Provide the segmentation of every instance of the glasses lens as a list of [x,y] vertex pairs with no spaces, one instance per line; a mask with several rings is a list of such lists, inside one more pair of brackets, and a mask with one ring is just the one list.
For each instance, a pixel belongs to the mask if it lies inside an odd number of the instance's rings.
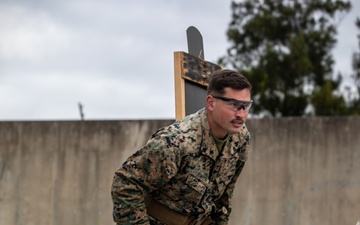
[[243,104],[244,106],[244,111],[249,111],[249,110],[251,107],[252,106],[252,102],[248,102]]
[[250,108],[252,104],[252,102],[236,102],[236,104],[234,104],[234,109],[237,110],[241,110],[241,109],[245,111],[249,111]]
[[242,109],[243,110],[247,112],[251,108],[252,104],[253,101],[251,99],[249,102],[245,101],[241,101],[230,98],[219,96],[212,96],[215,98],[220,99],[226,102],[233,110],[237,111]]

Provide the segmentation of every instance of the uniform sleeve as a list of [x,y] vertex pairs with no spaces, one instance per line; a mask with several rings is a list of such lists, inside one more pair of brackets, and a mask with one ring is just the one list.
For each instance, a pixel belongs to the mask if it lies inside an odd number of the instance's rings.
[[128,158],[120,168],[116,170],[113,180],[111,192],[113,203],[113,215],[114,221],[118,224],[150,224],[149,219],[146,213],[146,209],[144,199],[145,194],[160,188],[172,178],[176,174],[178,166],[181,160],[179,156],[177,146],[172,145],[170,139],[163,135],[152,137],[145,146]]
[[236,166],[236,171],[230,182],[227,186],[222,196],[217,202],[217,215],[211,215],[216,217],[212,219],[214,220],[216,225],[224,225],[228,224],[229,217],[232,209],[231,206],[231,201],[235,187],[236,182],[242,171],[244,166],[247,159],[247,155],[249,151],[250,147],[248,140],[241,148],[242,148],[241,152],[244,152],[244,157],[241,157]]

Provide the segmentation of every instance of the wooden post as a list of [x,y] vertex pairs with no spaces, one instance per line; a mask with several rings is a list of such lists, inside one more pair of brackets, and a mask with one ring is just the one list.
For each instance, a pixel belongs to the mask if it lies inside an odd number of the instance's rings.
[[185,81],[182,74],[185,72],[183,72],[182,59],[182,53],[180,52],[175,52],[174,55],[174,70],[175,94],[175,116],[176,120],[178,120],[185,117]]

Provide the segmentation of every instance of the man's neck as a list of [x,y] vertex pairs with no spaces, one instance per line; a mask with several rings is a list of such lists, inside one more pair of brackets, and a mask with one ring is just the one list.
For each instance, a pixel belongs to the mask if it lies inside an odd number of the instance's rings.
[[209,114],[207,114],[208,124],[209,122],[210,130],[211,132],[214,137],[220,140],[224,140],[228,135],[228,133],[226,132],[222,132],[222,129],[219,127],[218,127]]

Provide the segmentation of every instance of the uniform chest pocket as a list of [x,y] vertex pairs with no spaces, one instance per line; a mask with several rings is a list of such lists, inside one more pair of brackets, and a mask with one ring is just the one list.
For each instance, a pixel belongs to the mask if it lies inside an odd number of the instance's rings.
[[205,179],[202,179],[197,176],[193,174],[189,174],[186,180],[186,184],[192,188],[193,189],[200,194],[201,197],[204,193],[205,193],[207,188],[207,184],[209,183],[209,180]]

